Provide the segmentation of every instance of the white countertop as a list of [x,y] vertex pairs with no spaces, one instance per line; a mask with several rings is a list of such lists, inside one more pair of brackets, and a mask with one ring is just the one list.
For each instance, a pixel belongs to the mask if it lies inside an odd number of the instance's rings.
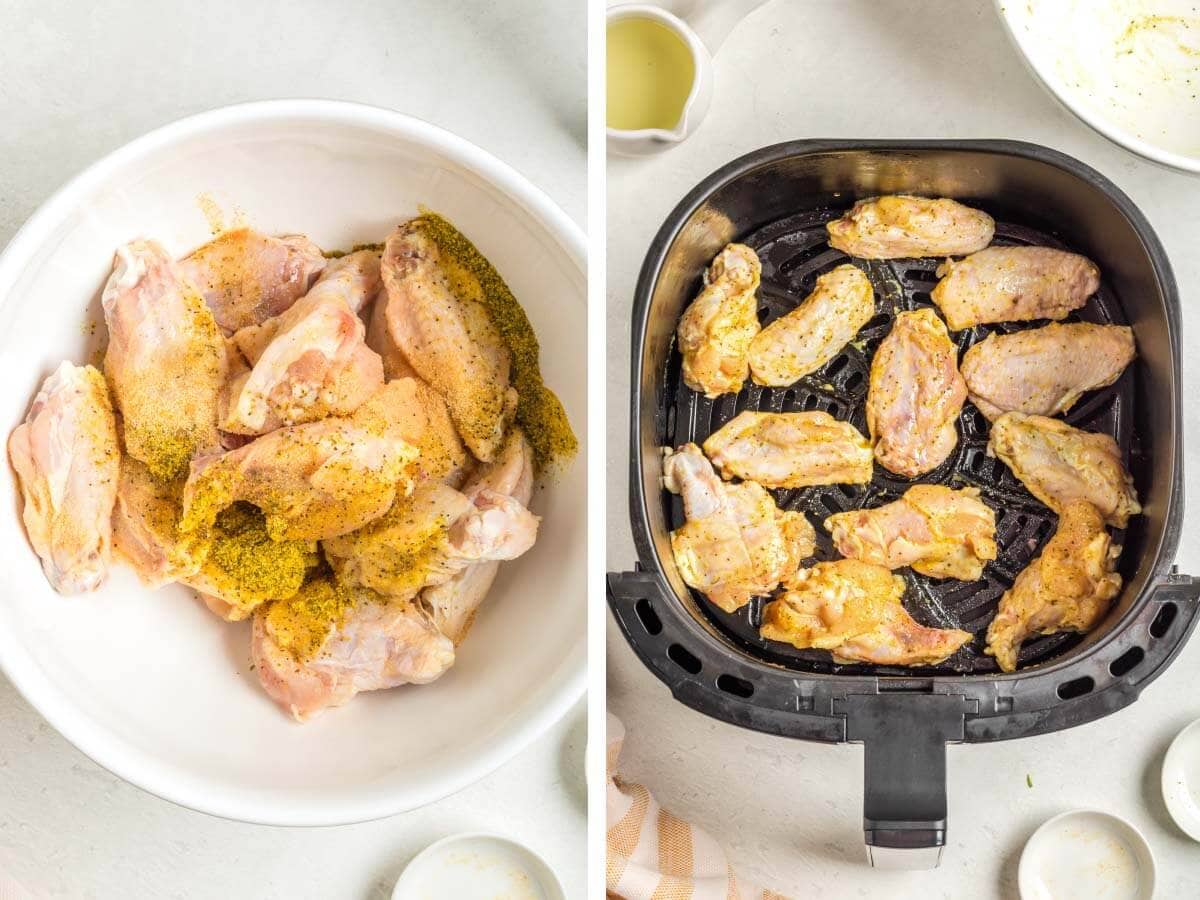
[[[635,559],[628,523],[626,462],[630,301],[638,268],[652,236],[674,204],[702,178],[721,165],[759,146],[795,138],[1013,138],[1045,144],[1090,163],[1127,192],[1149,218],[1170,255],[1183,299],[1185,336],[1200,334],[1200,179],[1157,168],[1104,141],[1059,107],[1027,73],[987,0],[775,0],[742,23],[719,51],[712,111],[697,133],[683,145],[649,160],[610,160],[608,168],[608,479],[608,567],[628,570]],[[1175,900],[1200,894],[1200,846],[1177,830],[1164,809],[1158,782],[1162,756],[1173,735],[1200,713],[1200,639],[1193,639],[1170,668],[1129,708],[1084,727],[1032,739],[949,749],[949,843],[941,869],[928,873],[886,873],[865,867],[861,829],[862,752],[860,747],[815,745],[762,735],[709,719],[677,703],[630,651],[610,618],[608,628],[608,703],[629,731],[622,766],[627,776],[652,788],[665,808],[707,827],[729,845],[734,866],[747,876],[798,897],[1016,898],[1016,862],[1025,839],[1045,818],[1071,807],[1094,806],[1127,817],[1145,832],[1158,859],[1160,898]],[[1193,395],[1200,380],[1200,357],[1184,351],[1187,511],[1177,562],[1182,572],[1200,573],[1200,410]]]
[[[2,245],[53,190],[88,163],[154,127],[201,110],[239,101],[280,97],[324,97],[362,101],[417,115],[475,142],[526,174],[581,224],[585,225],[585,21],[582,3],[537,0],[479,3],[464,0],[234,2],[97,4],[59,0],[8,0],[0,5],[0,30],[7,48],[0,58],[0,239]],[[139,791],[99,768],[59,736],[0,678],[0,867],[36,897],[386,898],[403,865],[425,845],[457,830],[493,830],[529,843],[556,869],[570,897],[582,896],[586,873],[586,797],[582,769],[586,728],[583,704],[524,752],[484,780],[436,805],[378,822],[337,828],[287,829],[236,824],[186,810]]]

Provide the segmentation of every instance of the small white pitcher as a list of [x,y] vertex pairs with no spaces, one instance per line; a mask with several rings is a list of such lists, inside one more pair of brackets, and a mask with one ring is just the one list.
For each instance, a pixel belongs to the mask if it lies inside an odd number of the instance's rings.
[[641,17],[651,19],[672,30],[688,47],[693,57],[694,73],[693,83],[678,122],[673,129],[649,128],[632,130],[607,128],[607,149],[610,154],[626,156],[641,156],[661,152],[681,142],[698,128],[710,106],[713,81],[712,58],[734,26],[768,0],[663,0],[663,5],[640,3],[622,3],[608,7],[606,24],[625,18]]

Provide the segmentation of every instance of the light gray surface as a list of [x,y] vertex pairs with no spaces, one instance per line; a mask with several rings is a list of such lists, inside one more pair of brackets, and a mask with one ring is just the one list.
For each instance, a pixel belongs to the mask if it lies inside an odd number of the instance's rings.
[[[706,174],[743,153],[782,140],[811,137],[1011,138],[1038,142],[1074,155],[1108,175],[1140,205],[1168,249],[1183,298],[1187,514],[1178,560],[1181,570],[1200,574],[1200,418],[1194,398],[1200,365],[1186,338],[1200,333],[1200,259],[1194,250],[1200,229],[1200,180],[1158,168],[1105,142],[1059,107],[1033,80],[1004,36],[990,1],[775,0],[739,25],[716,57],[716,86],[711,112],[697,134],[679,147],[650,160],[610,160],[608,168],[608,562],[611,569],[628,569],[634,561],[627,511],[629,310],[636,274],[650,239],[674,204]],[[1168,819],[1158,785],[1162,756],[1171,737],[1199,713],[1200,639],[1196,639],[1134,706],[1083,728],[1022,741],[950,749],[950,837],[942,868],[932,873],[884,873],[865,867],[861,834],[861,749],[807,744],[760,735],[703,717],[677,703],[631,652],[608,619],[608,704],[628,727],[623,772],[653,789],[664,806],[707,827],[729,845],[735,867],[777,889],[800,897],[1015,898],[1017,857],[1029,833],[1048,816],[1072,807],[1095,806],[1125,816],[1145,832],[1159,861],[1159,898],[1194,898],[1200,891],[1200,845],[1187,839]]]
[[[531,178],[581,224],[585,224],[585,16],[582,2],[511,0],[505,3],[435,0],[322,3],[315,0],[192,3],[125,2],[117,4],[7,0],[0,4],[0,29],[7,46],[0,63],[0,241],[6,240],[51,192],[88,163],[152,128],[194,112],[238,101],[279,97],[327,97],[391,107],[438,124],[484,147]],[[435,839],[460,830],[494,830],[530,844],[556,869],[570,897],[582,896],[586,869],[583,755],[586,728],[583,704],[527,750],[483,781],[436,805],[379,822],[338,828],[282,829],[232,823],[185,810],[146,794],[101,770],[62,739],[0,677],[0,867],[38,897],[385,898],[406,860]],[[213,735],[214,743],[237,740],[237,735]]]

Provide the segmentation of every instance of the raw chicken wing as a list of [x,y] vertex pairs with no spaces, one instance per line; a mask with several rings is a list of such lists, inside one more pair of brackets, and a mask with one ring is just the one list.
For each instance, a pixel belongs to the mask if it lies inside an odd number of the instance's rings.
[[1036,498],[1061,515],[1070,503],[1080,499],[1087,500],[1098,508],[1108,524],[1124,529],[1130,516],[1141,512],[1132,479],[1122,464],[1120,452],[1113,438],[1107,434],[1093,433],[1074,428],[1059,420],[1013,412],[1002,415],[993,423],[988,446],[988,453],[1001,459]]
[[226,345],[209,309],[181,275],[163,248],[153,241],[135,241],[118,249],[114,268],[101,297],[110,338],[103,365],[117,410],[121,413],[125,451],[146,464],[154,478],[169,479],[185,474],[192,456],[220,448],[217,426],[218,397],[227,373]]
[[755,596],[771,593],[782,579],[795,572],[801,560],[813,555],[814,531],[802,513],[779,510],[768,492],[759,485],[748,481],[733,485],[722,483],[696,444],[687,444],[672,452],[668,451],[664,460],[664,487],[682,496],[686,522],[671,534],[673,554],[682,579],[726,612],[734,612]]
[[1068,412],[1082,394],[1114,383],[1136,355],[1132,328],[1088,323],[1052,324],[1043,327],[1006,334],[992,334],[967,350],[962,359],[961,369],[972,403],[991,421],[1005,412],[1015,411],[1034,415],[1053,416]]
[[1088,501],[1076,500],[1062,510],[1056,534],[1047,542],[1042,553],[1019,574],[1011,589],[1002,596],[997,614],[988,628],[986,652],[996,658],[1001,669],[1009,673],[1017,668],[1017,653],[1022,643],[1033,635],[1069,631],[1087,632],[1101,619],[1120,590],[1122,579],[1114,570],[1120,549],[1111,545],[1102,514]]
[[740,391],[748,373],[748,354],[752,340],[759,332],[756,292],[760,284],[761,266],[755,251],[743,244],[729,244],[718,254],[705,274],[705,288],[684,312],[677,329],[678,348],[682,356],[682,374],[687,385],[711,398]]
[[[463,640],[474,621],[477,612],[498,573],[500,561],[489,560],[474,563],[441,584],[426,588],[421,594],[421,604],[429,610],[438,629],[458,646]],[[480,468],[462,489],[468,497],[484,489],[508,496],[523,506],[528,507],[532,494],[533,483],[532,452],[521,431],[514,428],[504,446],[494,461]]]
[[103,376],[92,366],[77,367],[65,360],[43,383],[24,420],[9,436],[8,452],[23,496],[22,518],[31,543],[53,588],[64,595],[96,590],[105,580],[111,555],[111,519],[117,491],[120,457],[114,414]]
[[874,295],[870,281],[862,271],[853,265],[844,264],[819,277],[812,293],[797,307],[762,330],[750,343],[749,361],[754,383],[771,386],[786,386],[817,370],[834,358],[870,319],[874,313]]
[[851,424],[837,420],[827,413],[820,411],[777,413],[745,411],[733,418],[704,442],[704,450],[725,479],[736,477],[772,488],[779,487],[791,488],[812,485],[868,483],[872,475],[872,460],[870,444]]
[[510,354],[482,303],[455,295],[441,263],[438,247],[424,231],[420,218],[400,226],[387,240],[382,263],[382,274],[387,304],[383,312],[392,339],[414,371],[444,398],[462,439],[477,458],[489,462],[498,451],[516,408],[516,391],[509,386]]
[[399,493],[404,496],[412,490],[411,467],[419,452],[391,429],[384,428],[360,411],[350,418],[335,418],[277,429],[236,450],[195,459],[184,490],[184,513],[181,529],[207,535],[220,511],[239,500],[255,504],[266,514],[266,529],[272,540],[321,540],[348,533],[385,514]]
[[300,722],[325,709],[342,705],[359,692],[390,688],[405,684],[426,684],[441,676],[454,662],[454,644],[438,631],[426,613],[413,604],[387,600],[361,588],[352,589],[339,586],[327,577],[309,581],[294,597],[261,607],[254,615],[251,649],[255,669],[267,694]]
[[[390,381],[375,393],[356,413],[357,420],[374,422],[375,426],[394,434],[420,451],[413,468],[418,477],[439,480],[458,488],[472,465],[470,454],[466,451],[450,417],[446,403],[438,393],[417,377],[402,377]],[[509,432],[520,434],[517,428]],[[518,443],[525,445],[523,436]]]
[[885,567],[851,559],[841,559],[800,570],[785,586],[785,592],[766,606],[760,633],[764,638],[789,643],[800,649],[812,648],[830,650],[835,662],[857,662],[904,666],[936,664],[946,659],[972,638],[969,631],[931,628],[918,624],[901,605],[905,582]]
[[969,254],[987,247],[994,234],[994,220],[987,214],[949,199],[933,199],[903,195],[893,195],[858,201],[842,218],[827,224],[831,246],[854,257],[876,259],[931,257]]
[[208,305],[221,328],[228,332],[259,324],[284,312],[300,297],[304,295],[326,263],[320,248],[301,235],[270,237],[246,228],[240,228],[223,233],[182,260],[179,265],[182,276],[194,285]]
[[958,261],[948,260],[936,270],[940,280],[931,294],[951,329],[957,331],[977,324],[1064,318],[1072,311],[1083,306],[1100,285],[1099,270],[1095,264],[1083,256],[1050,248],[1049,247],[989,247]]
[[383,384],[382,359],[365,345],[365,327],[355,311],[379,289],[379,261],[373,253],[364,251],[346,256],[328,266],[311,290],[281,315],[237,332],[234,339],[254,368],[231,381],[222,397],[221,430],[248,435],[262,434],[282,426],[314,421],[325,417],[349,415]]
[[153,478],[144,464],[126,455],[122,460],[119,484],[113,518],[114,546],[118,553],[135,571],[143,583],[154,588],[195,575],[209,551],[211,541],[205,536],[180,531],[184,478],[165,481]]
[[882,341],[872,361],[866,407],[867,424],[874,443],[874,456],[883,467],[896,474],[913,477],[929,472],[945,461],[956,445],[958,438],[956,423],[967,395],[966,385],[957,367],[957,352],[943,323],[931,309],[899,312],[888,336]]
[[997,558],[994,511],[980,500],[978,489],[969,487],[957,490],[938,485],[913,485],[900,499],[876,508],[855,510],[832,515],[825,520],[825,528],[831,533],[835,547],[843,556],[895,569],[910,565],[914,571],[932,577],[974,581],[981,578],[985,562]]
[[[410,599],[424,588],[440,584],[477,562],[515,559],[529,549],[535,541],[539,519],[510,495],[487,488],[485,482],[477,482],[463,493],[439,481],[429,480],[419,483],[410,497],[399,499],[385,515],[362,529],[324,543],[325,553],[341,582],[359,584],[392,598]],[[525,441],[518,435],[515,442],[518,447]]]

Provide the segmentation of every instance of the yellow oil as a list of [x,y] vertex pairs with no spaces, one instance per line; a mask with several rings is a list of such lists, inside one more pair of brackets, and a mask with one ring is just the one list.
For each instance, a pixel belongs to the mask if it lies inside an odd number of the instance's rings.
[[655,20],[643,17],[629,17],[613,21],[607,27],[607,126],[614,129],[633,130],[646,128],[673,129],[680,120],[695,77],[694,61],[689,46],[675,31]]

